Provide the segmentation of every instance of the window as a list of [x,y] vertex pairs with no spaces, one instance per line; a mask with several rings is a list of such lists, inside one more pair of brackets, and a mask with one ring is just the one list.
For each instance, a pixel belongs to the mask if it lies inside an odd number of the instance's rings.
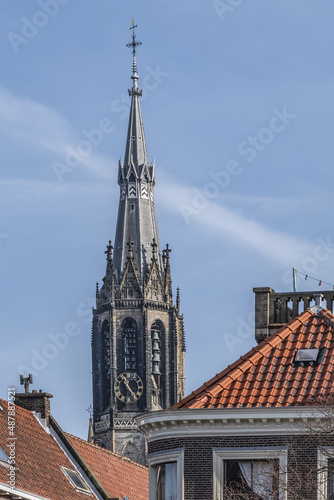
[[278,484],[277,461],[259,460],[224,460],[224,495],[228,497],[237,495],[241,498],[253,500],[274,500],[278,499]]
[[232,499],[253,500],[281,500],[286,499],[286,485],[287,448],[274,448],[270,447],[265,449],[251,448],[213,448],[213,472],[214,500],[228,500]]
[[137,326],[136,321],[128,317],[123,324],[123,330],[124,352],[124,367],[125,371],[131,370],[135,371],[137,368]]
[[324,447],[318,450],[317,481],[317,489],[318,493],[317,500],[334,500],[334,448]]
[[329,459],[331,460],[328,460],[328,473],[327,490],[327,494],[328,500],[334,500],[334,461],[333,459]]
[[151,330],[152,352],[152,366],[151,368],[153,375],[161,375],[161,333],[162,327],[157,321],[152,324]]
[[0,447],[0,464],[5,465],[9,463],[9,459],[7,455],[4,450],[3,450],[1,446]]
[[61,469],[72,485],[77,491],[90,494],[91,497],[91,490],[78,473],[74,470],[69,469],[64,467],[61,467]]
[[298,349],[296,352],[293,364],[293,366],[313,366],[322,363],[326,352],[326,348],[317,349],[315,348],[311,348],[309,349]]
[[156,492],[156,496],[157,500],[177,500],[177,462],[172,462],[170,463],[166,463],[156,466],[156,486],[155,484]]
[[295,357],[295,361],[298,362],[306,361],[310,362],[311,361],[316,361],[318,356],[319,350],[320,349],[298,349]]
[[150,455],[149,459],[150,491],[150,500],[184,500],[183,471],[183,464],[184,448],[181,449],[169,450],[164,452],[160,452]]

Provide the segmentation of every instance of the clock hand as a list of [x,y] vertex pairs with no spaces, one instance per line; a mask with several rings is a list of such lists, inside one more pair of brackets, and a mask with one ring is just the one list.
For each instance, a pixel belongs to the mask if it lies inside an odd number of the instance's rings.
[[129,384],[129,382],[124,376],[123,380],[126,387],[132,396],[134,397],[136,396],[134,392],[131,388]]

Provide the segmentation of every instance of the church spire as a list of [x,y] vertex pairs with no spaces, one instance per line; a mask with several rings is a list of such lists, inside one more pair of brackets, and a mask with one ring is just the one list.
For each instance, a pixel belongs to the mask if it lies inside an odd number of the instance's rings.
[[133,87],[127,91],[132,98],[129,121],[126,148],[124,162],[125,165],[130,166],[132,162],[136,169],[139,165],[148,164],[148,160],[143,123],[139,99],[142,94],[142,90],[138,89],[137,82],[139,78],[137,70],[136,55],[136,48],[142,44],[136,40],[135,28],[137,27],[132,19],[132,41],[127,44],[127,47],[132,48],[133,59],[132,74],[131,78],[133,81]]
[[153,410],[168,408],[184,397],[185,375],[185,349],[183,319],[179,309],[180,302],[178,293],[177,304],[173,304],[170,262],[170,249],[168,244],[162,255],[160,244],[154,199],[155,171],[154,163],[148,162],[140,102],[141,91],[138,87],[137,49],[140,44],[136,39],[135,25],[132,21],[130,47],[132,51],[132,87],[129,91],[131,105],[124,162],[119,161],[118,180],[120,192],[116,232],[114,243],[109,242],[106,251],[106,271],[102,287],[96,289],[96,307],[93,311],[92,336],[93,421],[89,428],[89,440],[94,431],[93,442],[144,464],[146,459],[146,447],[143,436],[137,429],[134,418],[138,414]]
[[130,238],[133,242],[133,257],[142,281],[143,281],[153,254],[151,244],[154,238],[157,245],[156,251],[158,264],[161,274],[163,270],[162,259],[154,202],[155,168],[154,163],[149,165],[139,97],[143,94],[137,84],[139,78],[136,59],[137,48],[142,44],[136,38],[135,28],[137,27],[132,19],[132,31],[131,40],[127,45],[132,51],[132,88],[128,91],[131,98],[131,104],[124,161],[119,162],[118,182],[120,186],[120,200],[115,240],[114,259],[114,266],[117,280],[119,284],[128,257],[127,244]]

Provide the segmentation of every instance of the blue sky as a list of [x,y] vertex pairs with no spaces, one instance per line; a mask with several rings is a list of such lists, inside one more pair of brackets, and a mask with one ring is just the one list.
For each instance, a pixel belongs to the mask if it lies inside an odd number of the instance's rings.
[[[157,185],[155,194],[161,242],[171,245],[173,284],[180,287],[187,342],[187,392],[193,390],[255,345],[252,323],[254,286],[270,286],[278,291],[291,290],[291,267],[330,283],[334,282],[332,213],[334,101],[333,30],[334,4],[330,1],[245,0],[164,2],[157,0],[119,2],[108,0],[4,0],[2,7],[1,25],[0,142],[2,156],[0,180],[1,331],[0,396],[6,398],[8,386],[18,386],[18,374],[25,368],[35,367],[35,387],[53,393],[52,413],[66,431],[86,438],[88,414],[85,410],[91,403],[90,329],[95,283],[104,276],[106,242],[114,237],[118,203],[117,160],[124,155],[129,103],[127,91],[131,84],[131,52],[127,47],[132,16],[138,25],[137,38],[143,43],[138,54],[139,86],[143,87],[142,109],[149,157],[156,160]],[[316,282],[299,280],[299,290],[318,288]],[[89,150],[79,149],[89,136]],[[92,139],[91,131],[99,128],[103,130]]]

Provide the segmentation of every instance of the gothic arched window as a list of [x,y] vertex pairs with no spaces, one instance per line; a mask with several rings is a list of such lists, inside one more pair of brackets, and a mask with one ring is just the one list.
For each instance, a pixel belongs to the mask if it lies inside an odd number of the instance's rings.
[[124,360],[124,364],[125,370],[137,370],[137,325],[135,321],[131,318],[127,318],[123,323]]
[[161,356],[162,342],[163,330],[164,332],[163,326],[160,321],[156,321],[152,324],[151,331],[152,355],[152,375],[161,375]]
[[103,355],[102,364],[103,369],[102,380],[103,389],[102,393],[103,403],[104,408],[108,406],[110,402],[110,385],[111,365],[110,367],[111,361],[110,355],[111,347],[110,330],[108,321],[106,319],[102,325],[101,334],[102,332],[102,351]]

